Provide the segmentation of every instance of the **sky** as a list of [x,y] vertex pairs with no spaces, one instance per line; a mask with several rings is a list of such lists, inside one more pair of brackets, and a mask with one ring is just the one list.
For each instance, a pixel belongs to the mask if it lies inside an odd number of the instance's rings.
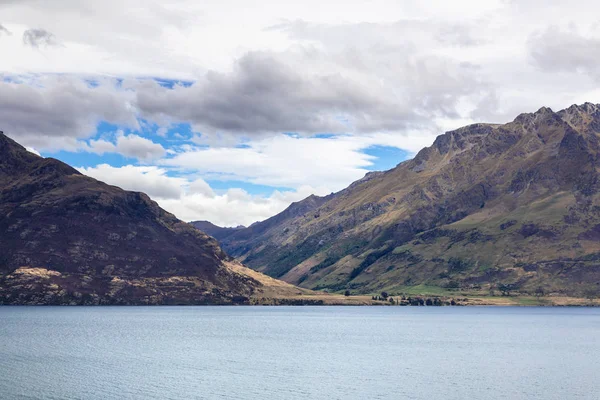
[[558,110],[575,103],[600,102],[600,5],[597,1],[519,0],[454,1],[422,0],[317,1],[231,0],[209,1],[173,0],[0,0],[0,130],[41,156],[57,158],[100,180],[126,189],[146,192],[160,205],[183,220],[207,220],[223,226],[247,225],[267,218],[311,194],[324,195],[341,190],[370,171],[388,169],[413,156],[442,133],[475,122],[508,122],[523,112],[532,112],[545,105]]

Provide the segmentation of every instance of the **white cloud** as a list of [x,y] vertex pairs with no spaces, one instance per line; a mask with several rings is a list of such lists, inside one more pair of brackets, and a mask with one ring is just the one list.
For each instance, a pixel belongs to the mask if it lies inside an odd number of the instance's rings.
[[166,169],[153,166],[147,166],[143,167],[130,165],[117,168],[104,164],[96,167],[79,168],[80,172],[109,184],[118,186],[127,190],[140,191],[148,194],[166,210],[173,213],[181,219],[188,221],[197,220],[209,220],[214,223],[223,226],[249,225],[254,222],[265,219],[283,210],[292,202],[300,200],[314,193],[325,194],[316,189],[306,186],[301,187],[294,191],[274,191],[270,196],[252,195],[239,188],[233,188],[219,194],[215,193],[206,182],[198,178],[189,180],[185,178],[169,176]]
[[215,196],[214,192],[208,183],[201,179],[196,179],[189,184],[188,194],[194,194],[201,195],[205,197],[211,198]]
[[[224,180],[236,180],[277,187],[299,188],[304,186],[319,187],[328,192],[340,190],[353,181],[362,177],[367,172],[366,167],[371,166],[374,158],[361,151],[373,145],[384,145],[403,146],[402,136],[384,134],[369,136],[339,136],[327,138],[318,138],[294,137],[282,134],[275,136],[268,136],[247,142],[243,148],[220,147],[189,149],[174,156],[160,161],[161,165],[193,172],[205,177]],[[411,138],[405,138],[407,142],[411,142]]]
[[236,188],[229,189],[224,193],[209,197],[198,194],[187,194],[178,200],[158,200],[159,204],[185,221],[199,220],[208,220],[220,226],[236,226],[240,225],[248,226],[254,222],[266,219],[282,211],[289,206],[292,202],[301,200],[317,191],[310,187],[303,187],[295,191],[275,192],[269,196],[257,195],[251,195],[242,189]]
[[90,140],[88,145],[84,145],[82,149],[98,154],[111,153],[117,153],[126,157],[135,158],[145,162],[157,159],[167,154],[163,146],[148,139],[134,134],[130,134],[126,135],[119,131],[116,139],[116,143],[101,139],[97,140]]
[[112,185],[118,186],[126,190],[139,191],[143,192],[154,198],[167,199],[179,199],[182,195],[188,183],[186,179],[168,176],[166,170],[153,166],[137,166],[129,165],[121,167],[114,167],[107,164],[102,164],[95,167],[78,167],[79,171],[96,179]]
[[[225,0],[217,2],[199,2],[192,0],[177,0],[166,2],[158,0],[107,0],[100,2],[93,0],[21,0],[0,2],[0,9],[4,26],[15,33],[16,43],[10,49],[11,58],[3,59],[3,66],[7,71],[20,73],[24,69],[30,72],[47,72],[171,77],[192,79],[209,69],[222,70],[229,68],[232,59],[239,57],[249,50],[282,50],[289,47],[290,41],[280,33],[264,29],[287,20],[298,19],[322,23],[392,22],[400,18],[418,19],[440,17],[458,20],[473,18],[495,10],[502,5],[500,1],[473,2],[464,0],[452,2],[451,8],[444,0],[429,1],[425,7],[417,1],[395,1],[387,0],[332,2],[309,0],[300,3],[264,1],[255,1],[251,7],[239,0]],[[59,37],[64,47],[48,49],[41,54],[23,48],[20,38],[25,30],[41,27]]]

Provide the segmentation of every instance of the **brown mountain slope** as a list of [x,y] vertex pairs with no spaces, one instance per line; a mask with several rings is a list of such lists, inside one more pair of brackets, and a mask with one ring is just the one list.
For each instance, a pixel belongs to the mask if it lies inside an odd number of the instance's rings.
[[291,286],[265,277],[240,265],[225,254],[214,239],[167,213],[143,193],[125,191],[85,176],[58,160],[38,157],[0,133],[0,304],[170,304],[245,303],[264,292],[299,292]]
[[337,290],[349,289],[366,293],[384,289],[409,292],[417,287],[459,288],[479,288],[484,291],[502,284],[512,285],[522,292],[541,291],[578,295],[600,292],[600,200],[598,174],[598,158],[600,127],[600,106],[586,103],[556,113],[545,107],[532,114],[523,114],[505,125],[475,124],[439,136],[432,146],[421,150],[414,159],[402,163],[392,170],[370,174],[341,192],[313,202],[300,213],[286,218],[274,217],[279,223],[259,223],[248,229],[237,231],[221,241],[224,249],[257,270],[307,288]]

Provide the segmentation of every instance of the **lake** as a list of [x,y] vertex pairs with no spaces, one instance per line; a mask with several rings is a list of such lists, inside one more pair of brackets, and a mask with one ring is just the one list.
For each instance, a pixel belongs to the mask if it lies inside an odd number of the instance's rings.
[[600,309],[582,308],[403,307],[0,307],[0,399],[423,399],[598,399],[600,391]]

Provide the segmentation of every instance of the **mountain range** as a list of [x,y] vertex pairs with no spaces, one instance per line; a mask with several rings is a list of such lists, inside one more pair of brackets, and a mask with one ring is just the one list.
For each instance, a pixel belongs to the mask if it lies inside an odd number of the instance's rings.
[[573,296],[600,295],[600,186],[599,175],[600,105],[587,103],[556,112],[545,107],[533,113],[520,114],[514,121],[504,124],[474,124],[438,136],[432,146],[423,149],[413,158],[388,171],[370,173],[340,192],[324,197],[311,196],[290,206],[281,213],[247,228],[211,230],[226,252],[257,271],[305,288],[330,291],[351,291],[355,293],[378,293],[383,290],[402,293],[444,293],[449,290],[514,291],[531,294],[552,293]]
[[[445,295],[455,293],[497,294],[513,292],[528,295],[551,294],[556,296],[593,297],[600,295],[600,182],[599,177],[600,105],[587,103],[556,112],[545,107],[533,113],[522,114],[508,124],[474,124],[440,135],[431,146],[423,149],[414,157],[385,172],[371,172],[342,191],[324,197],[312,196],[291,205],[281,213],[247,227],[223,228],[206,221],[183,223],[143,193],[122,190],[86,176],[58,160],[35,155],[0,132],[0,304],[275,304],[301,302],[316,295],[311,290],[360,294],[380,293]],[[327,301],[346,302],[343,297]]]

